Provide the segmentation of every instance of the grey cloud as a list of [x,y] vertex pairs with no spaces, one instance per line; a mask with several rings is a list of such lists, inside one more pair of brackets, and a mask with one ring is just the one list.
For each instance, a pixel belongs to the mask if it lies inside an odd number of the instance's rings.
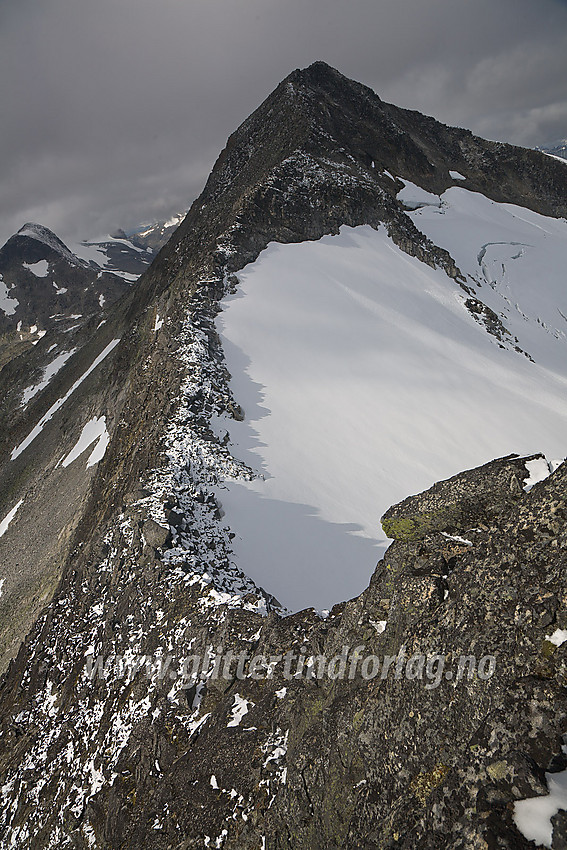
[[35,219],[53,228],[62,238],[72,240],[167,214],[191,204],[228,136],[289,71],[321,59],[371,86],[385,99],[492,137],[530,145],[567,134],[567,100],[564,85],[567,68],[567,3],[556,0],[311,0],[99,0],[95,4],[82,0],[5,0],[0,13],[0,85],[2,112],[0,143],[0,240],[4,240],[26,220]]

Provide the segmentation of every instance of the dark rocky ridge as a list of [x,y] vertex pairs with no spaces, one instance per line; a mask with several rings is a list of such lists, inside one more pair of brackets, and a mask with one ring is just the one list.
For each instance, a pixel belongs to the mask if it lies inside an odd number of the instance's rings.
[[[232,137],[186,220],[132,293],[118,303],[102,329],[88,328],[80,351],[4,434],[4,457],[114,337],[123,342],[44,429],[32,447],[0,471],[4,515],[23,494],[27,511],[49,499],[56,505],[72,499],[76,510],[64,537],[56,515],[49,528],[32,529],[52,564],[48,598],[58,587],[3,680],[0,696],[3,747],[0,762],[5,836],[23,847],[202,847],[206,837],[227,847],[287,847],[442,847],[527,846],[511,823],[511,800],[544,790],[541,771],[558,763],[565,705],[563,647],[552,653],[544,636],[564,625],[565,466],[527,495],[521,490],[495,508],[488,525],[464,545],[436,533],[416,542],[395,542],[360,598],[336,607],[325,622],[309,611],[282,619],[275,611],[264,619],[253,609],[270,598],[251,586],[238,603],[218,605],[189,558],[180,572],[166,560],[175,533],[193,534],[198,553],[200,522],[213,521],[217,509],[207,480],[196,473],[181,500],[173,491],[161,506],[170,527],[161,541],[152,535],[147,507],[148,471],[164,465],[164,435],[175,416],[185,371],[184,346],[199,342],[200,357],[191,368],[211,388],[185,393],[184,428],[215,446],[207,421],[213,409],[236,413],[213,324],[219,299],[237,271],[269,242],[314,239],[345,224],[384,224],[403,249],[458,276],[453,260],[421,236],[395,199],[396,183],[379,171],[383,167],[429,189],[450,185],[449,167],[467,175],[467,186],[542,211],[564,214],[567,195],[563,165],[533,152],[493,144],[384,103],[366,89],[319,63],[291,75]],[[348,682],[212,681],[167,700],[170,681],[148,691],[148,680],[140,671],[130,682],[117,674],[93,683],[83,677],[85,654],[91,644],[105,653],[152,653],[171,642],[181,656],[221,645],[273,653],[303,646],[315,654],[363,644],[377,652],[436,648],[452,658],[464,652],[495,652],[502,662],[483,690],[475,680],[428,691],[414,681]],[[113,437],[104,459],[87,478],[71,466],[64,479],[54,468],[89,417],[105,413]],[[256,703],[247,716],[253,731],[226,726],[236,692]],[[211,539],[220,559],[212,587],[223,589],[223,542]],[[7,595],[1,615],[9,620],[17,597]],[[34,618],[17,627],[9,655]],[[277,755],[288,729],[287,756]],[[156,313],[168,320],[155,332]],[[199,733],[193,724],[209,714]]]
[[[422,257],[450,268],[455,265],[415,230],[412,222],[402,215],[394,196],[401,186],[383,172],[411,180],[431,192],[440,193],[455,183],[448,170],[459,170],[467,179],[457,184],[500,202],[517,203],[546,215],[566,216],[567,175],[562,165],[531,150],[480,139],[467,130],[447,127],[434,119],[384,103],[373,91],[318,62],[306,69],[292,73],[231,137],[217,162],[203,192],[172,239],[169,250],[188,242],[197,219],[218,232],[224,230],[222,216],[235,217],[238,231],[231,238],[253,260],[277,230],[277,242],[316,239],[342,224],[387,223],[395,241],[412,253],[422,248]],[[264,234],[262,222],[267,212],[270,231]],[[237,264],[228,261],[229,270],[237,270]],[[317,168],[317,180],[308,173]],[[216,209],[222,198],[222,210]]]

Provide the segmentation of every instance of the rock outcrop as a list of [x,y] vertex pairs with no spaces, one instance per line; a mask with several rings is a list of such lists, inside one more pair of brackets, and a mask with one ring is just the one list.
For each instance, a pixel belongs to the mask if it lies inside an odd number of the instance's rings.
[[505,507],[514,503],[521,494],[523,485],[530,475],[525,462],[543,458],[543,455],[535,455],[525,458],[512,455],[437,483],[421,495],[409,497],[402,502],[391,507],[381,519],[384,530],[389,538],[405,541],[417,541],[436,531],[456,533],[490,522],[494,516],[500,514]]

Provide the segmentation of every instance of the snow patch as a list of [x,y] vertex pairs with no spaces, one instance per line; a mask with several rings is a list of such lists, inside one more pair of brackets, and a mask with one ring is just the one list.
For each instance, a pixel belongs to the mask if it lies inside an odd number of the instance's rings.
[[404,181],[404,188],[397,193],[397,198],[402,201],[407,210],[413,210],[420,209],[424,207],[431,207],[439,209],[441,206],[441,200],[439,196],[425,190],[409,181]]
[[551,818],[561,809],[567,809],[567,770],[552,774],[546,772],[545,776],[549,792],[547,796],[541,796],[515,802],[513,817],[517,827],[527,840],[542,844],[547,847],[551,847],[552,841],[552,829]]
[[466,180],[467,178],[459,172],[455,170],[450,170],[449,173],[451,178],[457,180]]
[[36,277],[41,278],[46,277],[49,271],[49,264],[47,260],[44,259],[32,264],[24,263],[23,262],[23,266],[33,273]]
[[10,524],[14,518],[20,507],[24,503],[22,498],[9,513],[5,517],[0,523],[0,537],[2,537],[6,532]]
[[32,398],[47,386],[50,381],[60,370],[71,356],[76,352],[75,348],[68,352],[64,352],[59,355],[45,367],[42,377],[38,383],[29,387],[24,390],[21,403],[26,406]]
[[560,647],[563,643],[567,641],[567,630],[557,629],[552,635],[546,636],[546,640],[558,647]]
[[9,290],[0,273],[0,308],[4,313],[5,315],[9,316],[14,314],[19,304],[18,299],[9,296]]
[[226,728],[239,726],[242,719],[248,712],[250,706],[254,707],[254,703],[242,697],[238,694],[235,694],[232,709],[232,718],[228,723]]
[[94,418],[85,424],[79,439],[71,451],[60,464],[65,468],[68,466],[82,454],[92,443],[96,441],[95,447],[87,460],[86,467],[88,469],[97,463],[103,458],[110,439],[106,426],[106,417],[103,416],[98,419]]
[[108,257],[103,247],[95,244],[84,242],[80,242],[80,243],[72,245],[72,249],[75,255],[85,262],[85,264],[92,266],[93,262],[97,266],[106,269],[108,262]]
[[472,541],[457,535],[452,535],[448,533],[444,532],[440,532],[443,537],[450,540],[461,543],[468,546],[472,546],[473,545]]
[[525,492],[529,492],[535,484],[546,479],[551,473],[550,465],[545,458],[539,458],[525,462],[525,467],[529,474],[529,478],[524,483],[523,488]]

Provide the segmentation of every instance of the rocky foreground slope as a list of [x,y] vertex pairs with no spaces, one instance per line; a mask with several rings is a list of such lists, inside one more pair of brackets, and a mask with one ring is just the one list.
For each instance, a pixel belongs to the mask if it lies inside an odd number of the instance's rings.
[[[120,526],[90,556],[87,570],[78,551],[58,592],[9,671],[2,688],[3,827],[15,846],[297,848],[534,847],[515,829],[513,802],[546,792],[545,771],[565,770],[566,649],[549,638],[567,625],[564,567],[567,542],[567,464],[526,493],[521,489],[528,476],[525,459],[509,457],[457,476],[395,509],[397,539],[377,567],[366,593],[337,607],[322,621],[311,609],[289,617],[262,614],[253,591],[239,600],[217,593],[205,577],[163,566],[165,542],[134,503],[125,509]],[[561,818],[553,847],[566,839]],[[410,534],[399,513],[414,520]]]
[[34,372],[33,352],[2,370],[1,516],[12,518],[0,538],[4,588],[0,609],[3,664],[10,662],[0,687],[2,828],[0,847],[232,847],[237,848],[530,847],[513,821],[513,801],[546,791],[545,772],[565,767],[560,738],[565,731],[564,648],[553,635],[566,627],[564,573],[566,464],[526,494],[527,460],[509,457],[449,481],[423,502],[419,499],[385,517],[394,541],[362,596],[334,608],[325,620],[310,609],[287,617],[275,599],[234,567],[230,534],[213,491],[222,476],[245,479],[254,474],[212,431],[211,417],[245,415],[232,395],[214,322],[220,298],[238,283],[234,275],[272,240],[287,242],[318,238],[344,224],[384,224],[400,249],[446,272],[488,332],[500,339],[499,321],[449,254],[422,235],[396,196],[403,178],[437,194],[457,181],[472,191],[556,217],[567,214],[567,175],[563,164],[539,153],[485,141],[383,102],[368,89],[318,63],[289,76],[228,141],[202,194],[149,270],[103,321],[85,325],[76,351],[24,406],[20,402]]

